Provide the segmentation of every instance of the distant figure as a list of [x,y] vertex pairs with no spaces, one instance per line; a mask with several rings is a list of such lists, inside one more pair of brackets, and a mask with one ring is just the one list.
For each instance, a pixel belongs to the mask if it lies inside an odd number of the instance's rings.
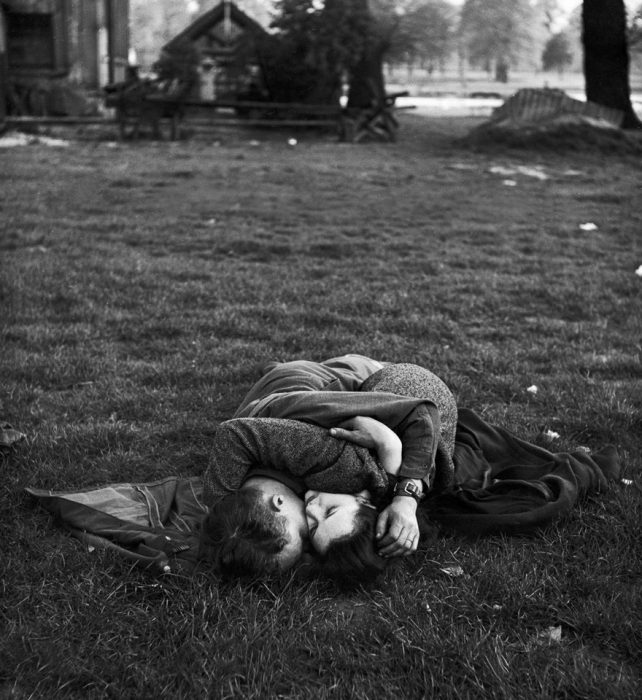
[[215,83],[216,77],[216,70],[214,61],[210,58],[205,58],[201,64],[199,73],[200,75],[200,82],[199,89],[200,99],[206,101],[214,101],[216,98],[216,87]]

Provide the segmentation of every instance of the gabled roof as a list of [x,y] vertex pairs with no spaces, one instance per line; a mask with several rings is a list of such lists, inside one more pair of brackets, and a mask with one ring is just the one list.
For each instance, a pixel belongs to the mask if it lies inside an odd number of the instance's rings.
[[249,33],[262,35],[267,34],[266,30],[255,20],[250,17],[232,2],[222,1],[216,6],[199,17],[165,45],[163,49],[171,49],[175,44],[186,40],[193,42],[209,32],[217,26],[225,22],[227,16],[233,25]]

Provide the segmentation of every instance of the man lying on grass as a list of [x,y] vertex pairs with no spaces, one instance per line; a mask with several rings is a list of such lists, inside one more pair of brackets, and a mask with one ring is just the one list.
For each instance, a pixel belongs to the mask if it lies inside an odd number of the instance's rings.
[[[413,365],[388,365],[377,370],[374,362],[361,357],[354,384],[328,383],[284,393],[284,386],[302,381],[310,363],[298,364],[303,374],[292,382],[290,363],[276,366],[254,387],[236,414],[247,415],[222,424],[217,433],[211,463],[205,476],[205,494],[212,507],[202,529],[201,556],[223,575],[259,575],[287,569],[299,560],[309,543],[323,572],[345,582],[366,582],[378,576],[389,557],[415,552],[419,539],[419,521],[427,527],[429,519],[470,534],[499,532],[520,533],[542,526],[568,513],[581,495],[606,487],[606,477],[617,477],[620,465],[613,447],[591,457],[584,452],[554,454],[493,427],[466,408],[458,414],[452,394],[434,374]],[[327,430],[306,421],[328,426],[364,409],[370,415]],[[376,369],[364,382],[358,370]],[[303,504],[301,481],[308,489]],[[401,434],[402,445],[390,428]],[[229,493],[219,501],[216,494]]]
[[[360,521],[368,531],[368,543],[374,542],[375,523],[378,549],[368,553],[373,575],[382,570],[384,558],[410,553],[417,548],[419,534],[416,516],[417,500],[434,480],[447,483],[453,470],[452,455],[456,417],[456,402],[443,382],[424,369],[424,397],[412,398],[379,389],[376,381],[365,386],[363,381],[391,374],[400,382],[410,365],[385,365],[358,355],[349,355],[319,363],[307,362],[273,363],[245,398],[233,420],[224,423],[217,429],[209,467],[204,477],[205,497],[211,508],[203,528],[201,553],[218,571],[230,575],[253,575],[288,568],[299,560],[308,543],[308,521],[316,516],[304,512],[302,497],[306,487],[329,491],[358,493],[351,505],[359,503]],[[389,500],[379,515],[365,499],[372,497],[378,503]],[[388,498],[392,482],[399,478],[398,494]],[[363,417],[340,428],[336,425],[358,415]],[[334,425],[332,438],[326,428]]]

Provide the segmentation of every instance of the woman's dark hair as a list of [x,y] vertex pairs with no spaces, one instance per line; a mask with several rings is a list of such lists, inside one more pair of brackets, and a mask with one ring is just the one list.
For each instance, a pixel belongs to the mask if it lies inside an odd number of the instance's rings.
[[377,553],[375,539],[375,531],[378,513],[372,506],[360,504],[355,517],[355,526],[353,532],[332,542],[324,553],[318,556],[318,562],[319,568],[323,574],[343,586],[351,586],[373,583],[386,567],[388,561]]
[[202,523],[198,558],[223,577],[254,577],[277,573],[279,569],[278,555],[289,541],[285,525],[281,518],[268,508],[264,502],[263,493],[258,489],[248,487],[227,495],[214,504]]

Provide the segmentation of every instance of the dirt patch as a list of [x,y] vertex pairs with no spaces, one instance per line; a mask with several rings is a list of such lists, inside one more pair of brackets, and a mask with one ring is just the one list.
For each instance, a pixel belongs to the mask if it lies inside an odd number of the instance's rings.
[[618,129],[608,129],[595,127],[588,124],[562,124],[551,127],[535,127],[512,129],[490,125],[484,125],[474,129],[458,143],[463,147],[468,147],[478,150],[490,150],[502,147],[530,150],[537,150],[575,152],[590,151],[621,155],[627,154],[638,155],[642,153],[642,132],[629,132]]

